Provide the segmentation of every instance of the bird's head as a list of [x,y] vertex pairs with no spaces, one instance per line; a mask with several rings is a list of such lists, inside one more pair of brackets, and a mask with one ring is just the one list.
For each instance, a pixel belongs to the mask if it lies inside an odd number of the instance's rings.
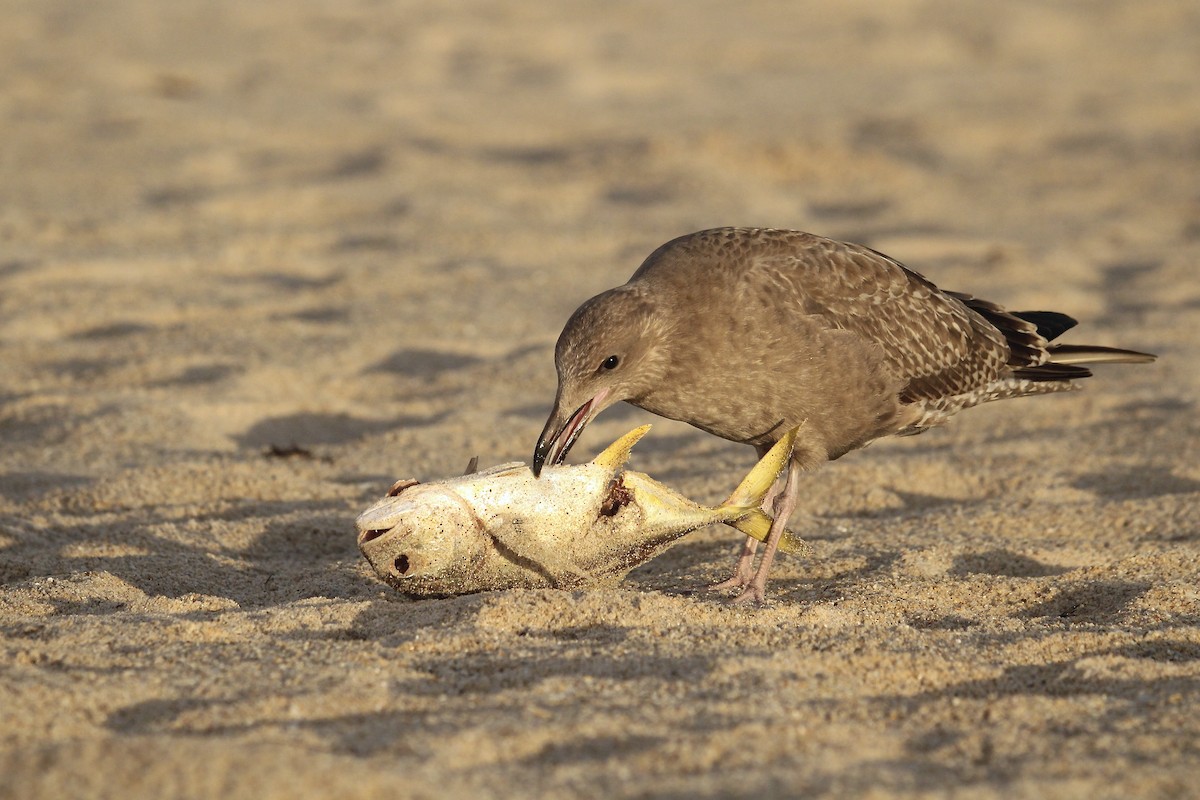
[[636,287],[628,284],[605,292],[585,302],[570,318],[558,339],[555,356],[558,385],[554,406],[538,441],[533,458],[533,473],[538,476],[543,465],[561,463],[585,426],[604,409],[622,400],[636,400],[650,391],[665,374],[667,362],[666,344],[669,339],[663,317],[649,298]]

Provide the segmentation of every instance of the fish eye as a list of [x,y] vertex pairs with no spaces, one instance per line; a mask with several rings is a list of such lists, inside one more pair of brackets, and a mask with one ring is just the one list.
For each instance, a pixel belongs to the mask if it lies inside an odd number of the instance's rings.
[[615,369],[619,363],[619,357],[616,355],[611,355],[603,361],[600,367],[607,370]]

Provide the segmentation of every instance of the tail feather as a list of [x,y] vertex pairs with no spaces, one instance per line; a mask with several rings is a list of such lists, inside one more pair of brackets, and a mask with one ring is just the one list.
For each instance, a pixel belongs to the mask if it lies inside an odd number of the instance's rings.
[[[787,466],[790,460],[795,440],[801,425],[794,428],[778,441],[751,470],[719,510],[726,519],[727,523],[747,535],[765,542],[774,519],[760,508],[763,498]],[[801,554],[809,551],[810,547],[792,532],[785,529],[780,544],[780,549],[791,554]]]
[[1054,344],[1046,348],[1048,359],[1045,363],[1026,366],[1014,370],[1014,377],[1037,382],[1067,381],[1089,377],[1093,374],[1090,368],[1082,365],[1113,363],[1144,363],[1156,360],[1154,355],[1131,350],[1099,346],[1084,345]]
[[1101,346],[1058,344],[1048,347],[1051,363],[1071,365],[1101,363],[1144,363],[1156,361],[1157,356],[1139,351]]

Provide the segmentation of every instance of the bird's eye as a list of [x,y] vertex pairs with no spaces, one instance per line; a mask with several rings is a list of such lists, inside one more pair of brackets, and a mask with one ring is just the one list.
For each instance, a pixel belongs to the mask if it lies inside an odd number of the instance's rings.
[[602,362],[601,366],[603,369],[610,370],[615,369],[619,363],[619,358],[615,355],[611,355]]

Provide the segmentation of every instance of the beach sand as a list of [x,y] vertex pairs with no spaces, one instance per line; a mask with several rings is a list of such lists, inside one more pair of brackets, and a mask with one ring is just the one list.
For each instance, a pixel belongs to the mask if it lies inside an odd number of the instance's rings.
[[[1193,1],[986,4],[915,0],[886,3],[572,3],[200,2],[3,0],[0,12],[0,797],[432,797],[1190,797],[1200,784],[1200,332],[1200,12]],[[780,557],[765,608],[734,607],[703,588],[728,574],[739,536],[724,526],[698,531],[614,589],[502,592],[414,603],[375,580],[354,546],[353,518],[399,478],[455,475],[476,454],[484,465],[529,458],[554,394],[553,341],[580,301],[625,279],[659,243],[719,224],[789,227],[860,242],[890,254],[938,283],[1016,308],[1054,308],[1081,320],[1065,340],[1156,351],[1157,364],[1102,368],[1081,392],[992,404],[919,437],[881,442],[807,476],[793,526],[814,544],[811,561]],[[751,450],[621,405],[593,423],[571,456],[580,462],[637,423],[656,422],[631,464],[703,502],[721,500],[755,460]]]

